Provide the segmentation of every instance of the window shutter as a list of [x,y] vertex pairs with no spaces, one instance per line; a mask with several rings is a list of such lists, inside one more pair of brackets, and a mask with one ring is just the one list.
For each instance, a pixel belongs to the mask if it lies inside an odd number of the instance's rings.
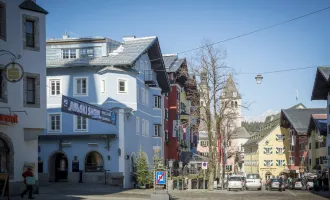
[[276,147],[276,154],[279,154],[279,149],[280,148]]
[[276,166],[279,166],[279,162],[281,161],[277,160],[276,161]]
[[267,149],[268,148],[264,147],[264,154],[267,154]]
[[285,160],[282,161],[282,166],[285,166]]
[[269,151],[271,155],[273,152],[272,153],[273,149],[274,148],[270,148]]
[[276,141],[280,140],[279,139],[279,135],[277,133],[276,135]]
[[270,166],[273,166],[273,160],[270,161]]
[[264,162],[264,166],[267,166],[267,163],[265,159]]

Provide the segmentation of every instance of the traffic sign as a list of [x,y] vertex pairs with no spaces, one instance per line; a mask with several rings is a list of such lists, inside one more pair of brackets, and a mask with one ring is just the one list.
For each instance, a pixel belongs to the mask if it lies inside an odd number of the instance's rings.
[[202,169],[207,169],[207,162],[202,162]]
[[166,172],[164,171],[156,171],[155,175],[156,185],[166,185]]

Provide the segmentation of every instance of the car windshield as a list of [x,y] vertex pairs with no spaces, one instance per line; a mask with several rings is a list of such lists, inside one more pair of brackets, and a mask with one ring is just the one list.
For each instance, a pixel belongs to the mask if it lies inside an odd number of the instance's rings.
[[241,181],[241,177],[231,177],[230,176],[229,181]]
[[259,174],[251,174],[247,175],[247,178],[245,179],[260,179],[260,178]]
[[271,179],[272,182],[279,182],[279,179]]

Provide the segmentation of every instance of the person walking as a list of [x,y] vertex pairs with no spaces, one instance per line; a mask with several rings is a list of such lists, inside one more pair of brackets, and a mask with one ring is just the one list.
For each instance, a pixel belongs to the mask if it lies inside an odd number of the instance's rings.
[[24,198],[24,196],[28,191],[29,193],[29,197],[27,198],[31,199],[35,199],[32,197],[33,185],[29,183],[27,183],[26,179],[29,177],[34,177],[34,175],[31,168],[29,166],[27,169],[22,175],[24,179],[24,184],[26,185],[26,189],[22,192],[20,196],[22,197],[20,198]]
[[283,179],[281,175],[280,177],[279,182],[279,191],[282,192]]

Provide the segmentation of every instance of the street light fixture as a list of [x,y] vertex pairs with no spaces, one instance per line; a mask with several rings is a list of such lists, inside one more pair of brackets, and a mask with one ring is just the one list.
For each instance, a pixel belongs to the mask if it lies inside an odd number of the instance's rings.
[[255,77],[257,84],[261,84],[263,77],[261,74],[259,74]]

